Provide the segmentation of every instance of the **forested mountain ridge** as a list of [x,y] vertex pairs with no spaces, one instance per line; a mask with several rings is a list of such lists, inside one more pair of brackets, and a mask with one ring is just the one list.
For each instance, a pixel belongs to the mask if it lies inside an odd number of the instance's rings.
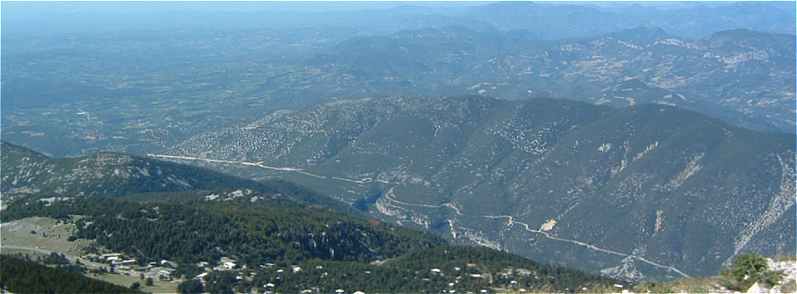
[[[520,254],[625,278],[670,277],[717,272],[722,264],[741,251],[757,251],[768,255],[793,250],[794,210],[794,135],[751,132],[693,112],[664,105],[637,105],[623,110],[564,100],[537,99],[514,102],[475,96],[432,98],[397,97],[338,101],[296,112],[279,112],[242,125],[198,136],[175,148],[170,154],[200,160],[204,158],[257,162],[295,169],[304,172],[272,172],[262,169],[239,169],[235,171],[255,177],[288,179],[315,188],[345,202],[364,204],[374,216],[435,231],[453,240],[484,245]],[[214,166],[232,170],[234,165]]]
[[285,197],[300,202],[344,209],[338,202],[287,182],[278,181],[266,182],[258,182],[228,175],[212,170],[149,158],[119,153],[99,152],[88,156],[64,158],[51,158],[32,150],[2,141],[1,162],[3,167],[2,182],[2,191],[7,201],[28,195],[39,197],[79,197],[102,196],[123,196],[136,193],[169,192],[203,190],[207,191],[229,189],[250,190],[276,197]]
[[3,222],[34,216],[42,216],[68,220],[75,215],[84,216],[77,221],[78,228],[75,237],[96,240],[98,245],[116,252],[125,252],[136,258],[141,264],[166,259],[188,266],[203,261],[216,264],[222,256],[228,256],[250,266],[256,266],[265,262],[278,263],[293,263],[309,259],[323,259],[347,261],[370,261],[392,257],[417,250],[443,244],[442,240],[419,232],[379,223],[370,223],[364,219],[334,212],[324,208],[309,207],[286,200],[275,200],[254,192],[243,192],[239,190],[226,193],[193,192],[140,194],[131,201],[126,198],[80,198],[50,201],[22,199],[11,204],[3,215]]
[[223,175],[217,172],[118,153],[100,152],[89,156],[72,158],[52,159],[44,155],[17,145],[2,142],[2,162],[4,167],[3,184],[4,192],[28,191],[32,193],[63,194],[76,194],[72,196],[104,194],[106,196],[127,194],[131,192],[172,191],[199,189],[218,186],[220,182],[230,182],[231,186],[254,186],[254,182]]

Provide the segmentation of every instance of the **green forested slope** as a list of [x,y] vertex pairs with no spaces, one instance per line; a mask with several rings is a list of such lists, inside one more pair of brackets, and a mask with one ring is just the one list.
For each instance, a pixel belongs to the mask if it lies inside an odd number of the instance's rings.
[[[203,271],[211,274],[204,278],[209,291],[264,289],[266,284],[274,284],[275,289],[287,292],[318,288],[323,292],[330,292],[340,288],[365,290],[373,292],[423,292],[438,289],[488,289],[509,287],[557,291],[568,289],[605,289],[618,281],[555,266],[542,265],[520,257],[486,248],[450,246],[441,239],[429,234],[385,224],[378,221],[345,215],[326,208],[312,207],[285,200],[258,199],[254,202],[228,193],[212,199],[205,197],[207,191],[186,198],[188,191],[176,196],[165,193],[133,196],[129,199],[96,197],[47,202],[33,198],[17,201],[4,211],[3,221],[33,216],[52,217],[77,224],[76,237],[95,240],[97,247],[125,253],[143,264],[164,259],[178,262],[176,274],[189,281]],[[209,262],[211,266],[217,265],[222,257],[237,261],[236,269],[226,271],[215,271],[195,265],[199,262]],[[443,274],[431,270],[437,269],[448,272]],[[248,279],[235,279],[248,274]]]
[[13,293],[33,293],[37,294],[48,293],[138,293],[142,293],[137,291],[105,282],[86,277],[79,273],[65,271],[61,269],[48,267],[23,258],[5,255],[0,255],[0,289],[8,290]]

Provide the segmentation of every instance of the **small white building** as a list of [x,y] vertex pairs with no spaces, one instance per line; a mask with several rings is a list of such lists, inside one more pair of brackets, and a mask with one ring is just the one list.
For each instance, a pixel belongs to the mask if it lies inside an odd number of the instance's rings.
[[123,260],[119,262],[119,264],[128,265],[136,263],[136,260],[134,259],[126,259],[128,260]]
[[175,268],[178,266],[177,263],[167,260],[164,259],[160,261],[160,265],[163,266],[165,266]]
[[173,270],[165,269],[160,269],[158,272],[158,278],[162,280],[167,280],[171,279],[171,277]]
[[119,257],[123,254],[119,253],[107,253],[109,254],[104,254],[100,255],[100,258],[105,259],[109,258],[110,257]]
[[235,268],[236,264],[235,262],[230,261],[226,261],[221,264],[224,269],[230,270],[234,268]]

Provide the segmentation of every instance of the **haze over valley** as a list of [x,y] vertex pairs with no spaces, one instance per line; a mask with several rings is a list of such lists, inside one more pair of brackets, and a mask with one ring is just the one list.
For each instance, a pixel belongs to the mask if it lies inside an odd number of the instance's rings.
[[[6,2],[2,3],[2,202],[3,262],[49,278],[51,284],[36,284],[3,265],[0,288],[14,292],[58,290],[101,293],[110,291],[248,293],[463,292],[744,292],[753,285],[786,293],[797,288],[793,259],[796,246],[795,169],[796,83],[795,6],[793,2],[434,2],[60,3]],[[734,280],[733,269],[746,258],[759,258],[773,270],[751,280]]]

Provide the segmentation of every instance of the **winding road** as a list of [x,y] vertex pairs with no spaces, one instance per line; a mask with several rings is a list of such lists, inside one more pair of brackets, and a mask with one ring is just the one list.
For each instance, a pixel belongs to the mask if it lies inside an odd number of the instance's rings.
[[520,222],[513,219],[513,216],[505,215],[499,216],[484,216],[482,217],[495,219],[500,218],[507,218],[507,226],[511,226],[516,223],[522,225],[526,231],[543,235],[545,238],[558,241],[570,243],[596,251],[623,257],[629,257],[653,266],[659,268],[674,272],[686,278],[690,277],[689,275],[678,269],[673,266],[664,265],[647,259],[637,255],[625,253],[609,249],[601,248],[588,243],[576,240],[557,237],[545,231],[533,229],[526,223]]
[[[288,167],[277,167],[265,165],[263,161],[255,162],[239,161],[212,159],[187,156],[166,155],[160,154],[147,154],[147,156],[154,158],[176,160],[201,161],[211,163],[216,163],[238,165],[248,166],[283,172],[291,172],[320,179],[341,181],[361,185],[367,184],[373,182],[372,178],[355,179],[332,176],[319,175],[300,168]],[[380,180],[376,181],[387,184],[388,182]]]
[[[576,240],[557,237],[545,231],[533,229],[526,223],[516,221],[513,216],[505,215],[491,216],[487,215],[482,217],[494,219],[503,218],[507,219],[507,226],[511,227],[515,224],[521,225],[525,230],[529,232],[543,235],[547,239],[568,243],[583,247],[595,251],[618,256],[632,258],[655,267],[676,273],[686,278],[691,276],[678,269],[673,266],[664,265],[650,260],[640,256],[603,248],[584,242]],[[277,167],[265,165],[263,161],[255,162],[224,160],[212,159],[187,156],[183,156],[156,154],[148,154],[146,155],[155,158],[177,160],[202,161],[211,163],[215,163],[239,165],[255,167],[283,172],[291,172],[320,179],[340,181],[362,185],[373,182],[372,178],[355,179],[332,176],[319,175],[300,168],[288,167]],[[412,203],[401,201],[394,198],[393,190],[392,186],[385,194],[386,200],[399,205],[428,208],[440,208],[445,207],[454,210],[457,215],[465,215],[452,203],[447,203],[439,205]],[[382,180],[377,180],[378,182],[389,184],[389,182]]]

